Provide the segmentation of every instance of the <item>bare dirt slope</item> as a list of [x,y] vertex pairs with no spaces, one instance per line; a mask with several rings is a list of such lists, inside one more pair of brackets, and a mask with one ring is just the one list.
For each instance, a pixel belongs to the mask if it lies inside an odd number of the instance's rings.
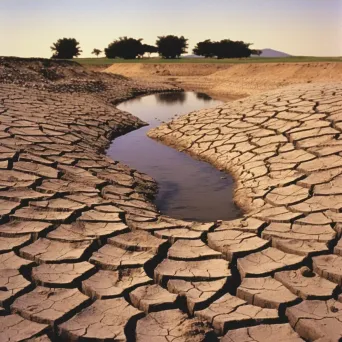
[[326,83],[340,81],[342,80],[342,63],[333,63],[325,62],[313,63],[287,63],[215,64],[211,63],[191,64],[140,64],[122,63],[114,64],[104,71],[119,74],[130,77],[151,80],[169,82],[180,85],[187,90],[191,90],[204,91],[209,94],[221,98],[225,98],[229,96],[244,96],[278,88],[293,84],[322,82]]
[[79,64],[71,61],[61,60],[53,60],[38,58],[0,57],[0,84],[10,84],[31,89],[42,90],[46,90],[51,92],[75,94],[90,94],[110,103],[120,101],[124,99],[144,93],[148,89],[147,93],[169,90],[178,90],[166,85],[158,83],[141,82],[118,75],[95,72],[85,68]]
[[203,63],[197,64],[183,63],[168,63],[164,64],[156,63],[155,64],[149,63],[116,63],[108,67],[105,71],[107,72],[116,73],[124,75],[131,77],[144,77],[153,75],[156,76],[207,76],[221,70],[225,70],[231,67],[233,65],[225,64]]

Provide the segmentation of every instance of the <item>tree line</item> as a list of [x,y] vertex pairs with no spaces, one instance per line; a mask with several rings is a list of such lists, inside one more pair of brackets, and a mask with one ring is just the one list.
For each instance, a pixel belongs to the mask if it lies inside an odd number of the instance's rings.
[[251,56],[251,54],[260,55],[262,51],[258,50],[254,50],[250,48],[251,43],[246,43],[242,41],[233,41],[229,39],[225,39],[220,41],[215,41],[213,42],[209,39],[198,43],[193,50],[194,54],[206,57],[207,58],[211,58],[215,57],[219,59],[226,58],[246,58]]
[[[169,59],[180,58],[181,54],[187,53],[188,44],[188,40],[182,36],[166,35],[168,36],[159,36],[155,45],[142,44],[143,39],[137,39],[126,37],[122,37],[112,42],[103,51],[94,47],[92,54],[99,56],[103,52],[107,58],[116,58],[131,59],[140,58],[147,54],[149,56],[153,53],[157,53],[163,58]],[[249,47],[253,44],[240,41],[233,41],[229,39],[225,39],[220,41],[212,41],[209,39],[198,43],[193,50],[194,54],[208,58],[244,58],[249,57],[253,54],[260,54],[261,50],[254,50]],[[64,38],[59,40],[50,47],[53,52],[52,58],[71,59],[80,55],[82,51],[80,47],[80,43],[74,38]]]

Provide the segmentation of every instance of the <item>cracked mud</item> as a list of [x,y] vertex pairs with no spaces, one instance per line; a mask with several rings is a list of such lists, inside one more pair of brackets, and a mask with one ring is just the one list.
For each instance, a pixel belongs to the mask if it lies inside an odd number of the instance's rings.
[[[0,341],[172,341],[214,341],[222,336],[222,341],[340,341],[342,337],[342,305],[341,300],[342,270],[341,236],[342,228],[342,192],[340,182],[342,175],[342,84],[314,84],[284,88],[189,114],[150,131],[150,136],[200,158],[233,175],[236,181],[235,200],[245,213],[242,219],[204,223],[190,222],[161,215],[151,200],[156,188],[152,178],[104,155],[104,151],[112,138],[142,125],[140,120],[115,108],[112,104],[135,95],[173,89],[164,85],[141,84],[118,76],[88,72],[73,63],[4,59],[0,62]],[[42,76],[51,71],[62,77],[53,80]]]

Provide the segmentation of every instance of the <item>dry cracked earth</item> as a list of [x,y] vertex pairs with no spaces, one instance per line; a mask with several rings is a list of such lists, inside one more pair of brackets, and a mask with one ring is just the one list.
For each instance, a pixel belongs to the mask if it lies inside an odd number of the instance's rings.
[[184,151],[195,155],[234,175],[236,182],[235,200],[246,212],[240,220],[202,223],[177,220],[160,214],[152,201],[157,185],[150,177],[105,156],[104,151],[113,137],[143,125],[140,120],[115,108],[112,104],[133,95],[173,89],[160,85],[144,85],[113,75],[90,73],[75,65],[35,60],[0,59],[0,341],[97,341],[178,342],[185,341],[259,342],[342,341],[342,242],[340,238],[342,230],[342,84],[296,86],[225,104],[219,107],[191,113],[151,131],[150,136]]

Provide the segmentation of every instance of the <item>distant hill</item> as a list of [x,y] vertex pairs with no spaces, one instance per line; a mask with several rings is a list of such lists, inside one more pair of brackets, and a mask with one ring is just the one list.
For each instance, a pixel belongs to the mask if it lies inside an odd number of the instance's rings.
[[262,55],[261,53],[260,57],[269,58],[277,58],[290,57],[292,56],[288,54],[283,52],[267,48],[266,49],[262,49]]

